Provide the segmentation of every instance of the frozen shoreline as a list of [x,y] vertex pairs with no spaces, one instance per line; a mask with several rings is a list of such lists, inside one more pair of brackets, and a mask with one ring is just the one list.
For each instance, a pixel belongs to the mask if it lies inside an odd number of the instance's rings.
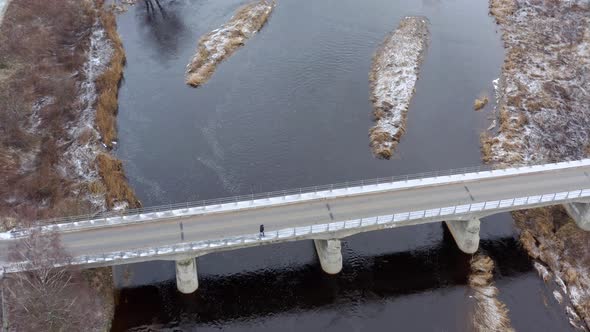
[[[482,136],[482,147],[485,161],[499,165],[506,164],[514,165],[562,160],[573,160],[587,157],[590,151],[590,38],[590,2],[583,0],[555,2],[534,2],[526,0],[490,0],[490,10],[502,29],[503,39],[507,52],[497,90],[498,105],[496,110],[499,128],[496,134]],[[590,321],[590,233],[579,230],[561,207],[554,207],[513,213],[516,224],[521,231],[521,242],[531,257],[537,259],[535,266],[545,281],[555,283],[554,299],[563,305],[572,325],[588,330]]]
[[186,75],[185,79],[187,84],[196,87],[202,85],[212,76],[216,66],[226,58],[230,56],[240,47],[244,45],[246,41],[263,27],[275,6],[275,0],[257,0],[240,8],[228,23],[224,24],[221,28],[214,30],[202,37],[199,41],[196,53],[187,66]]
[[424,17],[404,17],[397,28],[387,37],[375,54],[369,76],[370,86],[370,97],[374,109],[373,113],[376,123],[369,131],[370,145],[374,154],[380,158],[389,159],[392,154],[405,130],[407,111],[415,90],[415,85],[418,78],[420,64],[429,40],[428,23]]

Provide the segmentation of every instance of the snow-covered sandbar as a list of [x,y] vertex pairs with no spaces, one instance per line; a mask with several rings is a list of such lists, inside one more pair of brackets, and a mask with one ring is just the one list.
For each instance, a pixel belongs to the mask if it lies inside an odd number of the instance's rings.
[[187,84],[196,87],[205,83],[212,75],[217,65],[226,58],[230,56],[253,35],[260,30],[267,21],[275,5],[275,0],[257,0],[243,6],[236,13],[225,25],[208,33],[199,40],[197,51],[187,67],[185,80]]
[[421,17],[406,17],[401,20],[398,28],[387,37],[375,54],[369,76],[370,84],[370,97],[374,109],[373,114],[377,123],[369,130],[370,142],[373,153],[380,158],[389,159],[405,130],[406,116],[410,102],[413,96],[422,58],[428,43],[429,36],[427,19]]

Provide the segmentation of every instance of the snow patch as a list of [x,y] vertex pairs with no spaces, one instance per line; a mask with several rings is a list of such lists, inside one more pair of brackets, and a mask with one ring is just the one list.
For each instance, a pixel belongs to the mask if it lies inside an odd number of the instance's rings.
[[[590,44],[590,2],[586,0],[564,0],[557,3],[548,1],[515,0],[510,1],[490,0],[492,11],[502,28],[503,38],[507,50],[502,74],[497,84],[499,133],[483,142],[490,148],[485,158],[499,165],[518,165],[585,158],[590,152]],[[549,226],[555,226],[554,230],[544,232],[524,223],[523,227],[531,232],[537,242],[544,244],[544,254],[540,256],[528,251],[533,256],[540,257],[550,268],[555,275],[554,280],[563,293],[573,305],[566,308],[571,324],[579,328],[580,317],[590,327],[590,280],[584,267],[590,251],[587,239],[582,230],[557,231],[563,224],[550,220]],[[535,267],[544,280],[550,280],[548,269],[536,262]],[[543,220],[529,220],[534,224]]]
[[[97,22],[93,27],[86,63],[84,64],[83,71],[85,79],[79,84],[79,103],[82,107],[76,120],[70,124],[67,130],[69,143],[64,154],[63,162],[58,169],[69,178],[74,180],[78,183],[90,183],[101,180],[95,165],[96,156],[104,150],[99,140],[99,134],[95,127],[97,92],[96,80],[106,69],[114,51],[102,26]],[[106,209],[104,194],[89,194],[84,198],[95,207],[101,210]]]
[[210,78],[218,64],[223,60],[231,55],[241,46],[254,34],[259,31],[266,22],[275,5],[275,0],[256,0],[239,9],[229,22],[219,28],[212,31],[200,39],[197,51],[191,61],[187,66],[186,75],[186,83],[195,87],[203,84]]
[[399,27],[387,37],[374,56],[372,67],[369,77],[370,81],[371,98],[377,123],[370,129],[370,136],[372,151],[379,157],[388,159],[397,145],[404,131],[407,111],[415,90],[415,85],[418,78],[419,67],[429,39],[428,24],[425,18],[417,17],[404,17],[400,23]]

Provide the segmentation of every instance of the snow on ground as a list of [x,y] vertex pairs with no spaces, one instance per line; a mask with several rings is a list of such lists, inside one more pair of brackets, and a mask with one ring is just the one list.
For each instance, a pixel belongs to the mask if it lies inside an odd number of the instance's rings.
[[[96,112],[95,107],[97,96],[96,80],[106,69],[113,53],[113,49],[103,28],[97,23],[93,28],[93,32],[90,39],[90,45],[87,61],[84,66],[84,73],[85,79],[80,85],[80,94],[79,99],[82,106],[79,117],[68,127],[68,141],[72,142],[65,151],[65,158],[62,159],[64,163],[60,165],[60,170],[70,178],[74,179],[79,183],[89,183],[100,180],[95,161],[98,154],[105,150],[99,140],[99,134],[95,127],[95,118]],[[89,194],[88,200],[96,207],[102,210],[106,209],[104,194]]]
[[[482,140],[484,159],[499,165],[506,164],[510,165],[580,159],[588,156],[590,152],[590,44],[590,0],[490,0],[490,7],[502,29],[504,43],[507,51],[502,73],[498,84],[499,100],[497,110],[499,128],[497,133]],[[548,208],[541,210],[532,210],[514,214],[517,225],[522,230],[521,241],[531,256],[541,261],[547,266],[541,274],[545,280],[554,279],[558,292],[566,298],[564,311],[568,313],[572,325],[590,327],[590,283],[585,266],[590,262],[590,234],[577,228],[561,208]]]
[[[497,163],[507,163],[511,164],[581,159],[586,156],[590,142],[590,54],[590,2],[587,0],[549,2],[521,0],[513,0],[518,4],[514,13],[502,19],[503,39],[508,50],[499,85],[500,97],[498,109],[500,125],[498,136],[489,138],[491,150],[490,160]],[[493,0],[492,4],[501,0]]]
[[187,66],[186,77],[186,83],[194,87],[204,84],[212,75],[217,65],[226,58],[230,56],[253,35],[260,30],[267,20],[275,6],[275,0],[256,0],[244,6],[238,10],[231,20],[220,28],[212,31],[200,39],[197,52],[190,62]]
[[506,306],[506,305],[498,300],[497,296],[499,292],[493,283],[493,276],[494,262],[489,256],[477,255],[471,259],[471,274],[469,278],[469,285],[474,293],[473,297],[476,301],[472,317],[473,330],[478,332],[491,331],[501,331],[506,332],[513,331]]
[[116,12],[121,13],[122,13],[128,10],[129,7],[134,5],[139,1],[137,0],[114,0],[113,3],[113,7]]
[[373,104],[375,118],[377,122],[370,130],[370,139],[373,152],[379,157],[389,159],[405,130],[406,116],[410,102],[413,96],[423,54],[427,46],[429,33],[426,19],[419,17],[404,17],[400,23],[398,28],[387,37],[374,56],[372,67],[369,77],[370,81],[370,97]]

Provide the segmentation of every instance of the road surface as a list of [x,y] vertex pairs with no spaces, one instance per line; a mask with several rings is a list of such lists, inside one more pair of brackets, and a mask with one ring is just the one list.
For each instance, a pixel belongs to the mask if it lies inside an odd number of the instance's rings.
[[[217,239],[233,236],[256,233],[260,224],[264,224],[267,232],[292,227],[297,227],[385,215],[389,214],[438,208],[471,203],[537,195],[590,188],[590,165],[575,168],[539,173],[483,179],[396,190],[336,198],[320,198],[315,200],[268,207],[261,207],[203,215],[179,217],[135,224],[113,226],[63,233],[62,241],[67,251],[73,256],[105,253],[133,249],[167,245],[193,241]],[[7,254],[13,241],[9,240],[0,240],[0,261],[7,261]]]

